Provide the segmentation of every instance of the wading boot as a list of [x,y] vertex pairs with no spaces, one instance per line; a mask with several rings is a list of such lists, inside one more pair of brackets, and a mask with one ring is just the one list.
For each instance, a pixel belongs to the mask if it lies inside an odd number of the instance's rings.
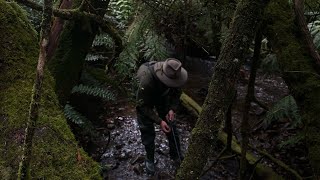
[[155,163],[153,161],[146,159],[145,161],[145,165],[147,173],[147,174],[154,175],[155,171]]

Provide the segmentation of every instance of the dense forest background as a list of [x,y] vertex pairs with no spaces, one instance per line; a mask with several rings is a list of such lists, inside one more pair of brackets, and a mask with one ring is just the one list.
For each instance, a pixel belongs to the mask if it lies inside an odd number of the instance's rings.
[[[108,175],[115,167],[102,161],[105,151],[116,146],[111,141],[115,139],[112,130],[117,129],[118,114],[114,110],[129,106],[134,113],[136,81],[135,74],[138,66],[147,61],[161,61],[172,56],[182,61],[189,73],[189,81],[181,98],[181,108],[179,113],[183,115],[184,123],[190,125],[185,157],[180,167],[168,177],[161,179],[211,179],[218,176],[209,175],[219,169],[235,169],[236,174],[220,176],[235,179],[320,179],[320,126],[318,115],[320,108],[320,55],[320,2],[316,0],[166,0],[118,0],[43,0],[22,0],[10,1],[0,0],[0,131],[0,179],[112,179]],[[232,164],[223,162],[232,158]],[[141,173],[138,168],[130,171]]]

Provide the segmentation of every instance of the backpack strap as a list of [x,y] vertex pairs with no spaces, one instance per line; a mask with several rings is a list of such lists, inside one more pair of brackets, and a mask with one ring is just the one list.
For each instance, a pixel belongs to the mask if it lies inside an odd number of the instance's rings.
[[[152,61],[144,63],[145,66],[147,66],[152,75],[154,80],[156,81],[160,81],[158,77],[156,75],[154,69],[154,65],[158,62],[156,61]],[[171,88],[166,88],[168,89],[164,91],[161,95],[161,97],[163,97],[167,95],[169,93],[170,89]]]

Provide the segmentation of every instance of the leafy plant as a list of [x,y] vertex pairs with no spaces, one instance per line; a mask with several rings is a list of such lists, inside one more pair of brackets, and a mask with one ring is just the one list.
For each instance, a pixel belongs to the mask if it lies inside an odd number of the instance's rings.
[[115,100],[115,95],[110,91],[106,89],[98,87],[90,86],[88,86],[81,84],[77,86],[76,86],[72,89],[72,93],[76,93],[85,94],[93,96],[102,98],[106,100]]
[[297,127],[298,125],[302,124],[301,119],[301,115],[300,117],[299,112],[295,99],[291,96],[290,95],[285,97],[279,101],[268,111],[264,120],[264,127],[268,127],[272,122],[280,120],[284,118],[289,118],[292,122],[291,126],[293,127]]
[[103,59],[107,59],[107,57],[105,57],[100,54],[87,54],[86,58],[84,59],[87,61],[97,61]]
[[105,46],[111,48],[114,46],[114,43],[112,39],[109,35],[104,33],[105,34],[100,34],[96,36],[93,42],[92,46]]
[[110,3],[109,8],[111,15],[113,15],[117,21],[118,23],[118,28],[123,29],[128,23],[128,22],[134,11],[134,4],[132,0],[111,0]]

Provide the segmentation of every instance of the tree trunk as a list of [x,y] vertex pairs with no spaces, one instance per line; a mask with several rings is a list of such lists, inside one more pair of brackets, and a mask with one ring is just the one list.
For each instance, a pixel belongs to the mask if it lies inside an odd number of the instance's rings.
[[[95,36],[98,31],[98,25],[92,21],[88,18],[84,18],[81,20],[69,21],[64,24],[63,30],[60,35],[59,39],[57,43],[58,45],[56,50],[53,49],[54,53],[52,58],[49,63],[49,68],[55,78],[56,84],[55,89],[61,104],[65,105],[71,93],[72,88],[78,83],[82,70],[85,60],[85,58],[91,46]],[[109,0],[105,1],[90,1],[91,5],[100,9],[107,9],[109,2]],[[74,0],[71,7],[75,8],[79,7],[82,1],[83,0]],[[84,9],[90,12],[89,7],[83,6]],[[103,16],[104,13],[98,14]]]
[[235,87],[240,67],[243,62],[243,57],[249,46],[253,38],[257,24],[260,20],[262,12],[267,3],[263,0],[242,0],[238,4],[230,30],[230,33],[225,42],[221,52],[208,90],[208,94],[204,103],[202,111],[195,127],[192,132],[191,141],[185,158],[177,174],[177,179],[197,179],[207,161],[208,155],[213,146],[217,146],[217,137],[220,130],[221,124],[225,118],[225,114],[232,101],[234,95]]
[[44,76],[44,70],[47,59],[47,51],[49,40],[49,36],[51,24],[52,10],[52,0],[44,0],[43,11],[41,27],[40,48],[37,68],[36,71],[36,77],[33,89],[32,97],[30,105],[29,115],[27,122],[27,126],[25,132],[25,139],[23,149],[23,154],[22,159],[20,163],[18,174],[18,179],[31,179],[30,174],[30,162],[32,158],[32,147],[34,134],[36,127],[39,115],[40,102],[42,91],[42,87]]
[[[20,7],[17,4],[0,0],[0,59],[0,160],[0,175],[1,179],[16,179],[18,170],[19,163],[22,153],[22,147],[24,139],[24,130],[26,127],[32,89],[35,79],[35,72],[34,70],[37,66],[37,60],[39,53],[37,36],[35,30],[32,28]],[[73,135],[60,108],[54,89],[54,80],[51,74],[46,69],[44,72],[43,91],[40,104],[39,115],[37,126],[33,140],[33,155],[30,163],[31,177],[35,179],[100,179],[100,170],[98,164],[88,157],[84,151],[79,148]],[[75,156],[79,149],[82,160],[78,161]]]
[[255,95],[255,84],[256,74],[258,67],[259,58],[260,54],[262,37],[260,26],[257,32],[255,39],[255,43],[254,54],[252,58],[252,63],[249,81],[247,90],[247,94],[245,100],[243,115],[241,126],[241,134],[242,138],[241,149],[240,173],[240,179],[246,179],[247,162],[246,157],[248,147],[251,128],[250,129],[249,118],[249,113],[251,105],[251,103],[254,99]]
[[303,43],[301,32],[297,32],[298,28],[294,23],[294,13],[288,2],[289,1],[277,0],[272,0],[267,9],[265,17],[266,17],[268,23],[267,30],[267,34],[272,46],[275,50],[280,67],[283,72],[283,77],[298,105],[302,113],[302,119],[305,126],[306,143],[307,143],[309,154],[309,158],[315,175],[315,179],[320,179],[320,124],[318,116],[320,111],[320,79],[314,67],[315,63],[306,49],[306,44]]
[[[255,171],[255,172],[259,178],[260,177],[264,179],[269,179],[271,180],[275,179],[279,180],[284,179],[276,173],[269,167],[262,164],[258,162],[259,160],[256,156],[249,152],[248,153],[247,151],[246,158],[250,165],[252,165],[256,164]],[[202,108],[191,98],[187,95],[183,93],[180,98],[180,99],[183,103],[182,104],[189,112],[190,113],[196,117],[199,117],[199,114],[202,110]],[[236,153],[240,155],[241,153],[241,148],[234,136],[230,138],[232,138],[231,145],[231,150]],[[228,134],[227,134],[222,131],[220,131],[218,135],[218,138],[220,142],[221,142],[227,146],[229,141],[228,138],[229,138]]]

